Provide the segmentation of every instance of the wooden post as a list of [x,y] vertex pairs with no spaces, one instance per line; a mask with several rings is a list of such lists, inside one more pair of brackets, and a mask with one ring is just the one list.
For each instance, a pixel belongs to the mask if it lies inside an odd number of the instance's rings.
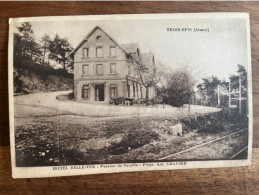
[[242,104],[241,95],[242,97],[241,92],[241,75],[239,72],[239,114],[243,113],[242,112]]
[[206,103],[207,105],[205,106],[208,106],[208,99],[207,92],[206,90],[205,95]]
[[217,92],[218,91],[217,95],[218,93],[218,108],[220,105],[220,94],[219,90],[220,88],[219,83],[217,88],[218,88]]
[[229,95],[228,100],[228,105],[229,109],[231,106],[231,81],[229,78],[229,90],[228,88],[229,92],[229,94],[228,97]]

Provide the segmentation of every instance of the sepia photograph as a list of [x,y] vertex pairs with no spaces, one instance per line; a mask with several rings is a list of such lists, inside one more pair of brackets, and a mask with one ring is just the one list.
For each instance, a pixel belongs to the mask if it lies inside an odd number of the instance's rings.
[[9,86],[10,132],[13,177],[42,177],[130,171],[157,170],[215,167],[249,166],[251,161],[252,129],[252,91],[249,15],[245,13],[199,13],[195,14],[164,14],[116,15],[15,18],[9,20]]

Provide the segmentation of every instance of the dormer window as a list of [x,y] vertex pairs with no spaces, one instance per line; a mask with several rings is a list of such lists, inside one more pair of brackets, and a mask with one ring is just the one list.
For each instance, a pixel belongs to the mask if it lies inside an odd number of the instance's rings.
[[101,37],[100,35],[96,37],[97,44],[98,43],[104,42],[103,41],[102,35]]
[[89,48],[83,48],[83,56],[84,58],[89,57]]

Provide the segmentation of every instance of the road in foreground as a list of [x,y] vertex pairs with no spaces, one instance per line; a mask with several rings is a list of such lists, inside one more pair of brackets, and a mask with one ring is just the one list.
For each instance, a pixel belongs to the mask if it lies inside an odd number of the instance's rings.
[[[40,113],[42,108],[51,109],[51,108],[57,110],[57,112],[63,112],[65,111],[71,114],[89,116],[101,116],[105,117],[120,116],[157,116],[163,115],[167,116],[169,115],[173,117],[185,116],[189,114],[188,109],[188,105],[183,108],[177,108],[167,105],[164,110],[162,105],[148,106],[119,106],[102,103],[89,104],[83,102],[71,101],[60,101],[55,98],[59,95],[70,93],[71,91],[65,91],[60,92],[42,93],[24,95],[15,97],[14,100],[16,112],[18,117],[22,114],[29,114],[33,111],[37,116],[37,106]],[[222,110],[219,108],[208,107],[193,105],[191,105],[190,114],[201,113],[199,114],[205,113],[216,112]],[[33,106],[35,108],[27,108],[23,109],[25,105],[29,106]],[[26,111],[27,113],[23,112]]]

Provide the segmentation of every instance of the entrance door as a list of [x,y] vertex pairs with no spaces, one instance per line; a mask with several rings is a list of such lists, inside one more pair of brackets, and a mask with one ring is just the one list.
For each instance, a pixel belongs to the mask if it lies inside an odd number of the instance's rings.
[[128,97],[130,97],[130,85],[127,85],[127,89]]
[[96,85],[95,88],[95,100],[98,101],[104,101],[104,85]]

